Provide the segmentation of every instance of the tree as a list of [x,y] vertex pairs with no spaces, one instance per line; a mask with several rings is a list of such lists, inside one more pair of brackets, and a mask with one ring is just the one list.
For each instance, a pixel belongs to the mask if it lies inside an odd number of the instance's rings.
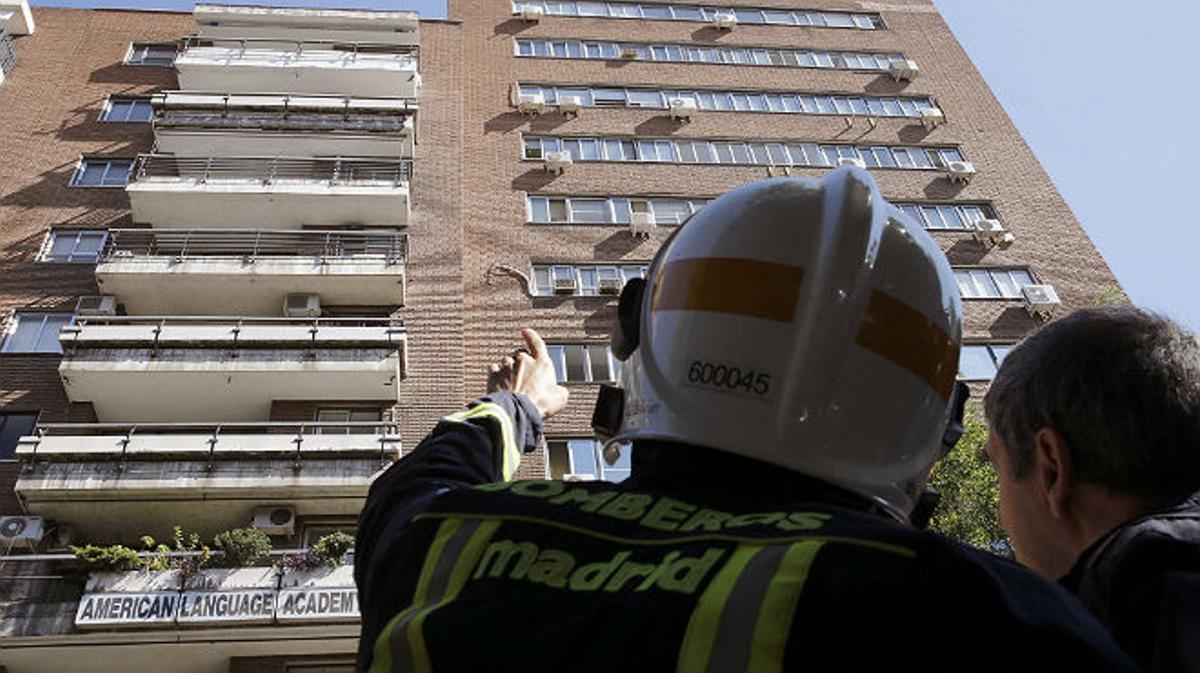
[[931,487],[941,493],[941,501],[931,520],[930,528],[959,541],[1000,555],[1011,556],[1011,542],[998,524],[999,500],[996,474],[984,451],[988,430],[982,419],[978,407],[968,407],[964,423],[964,434],[954,449],[936,466],[929,483]]

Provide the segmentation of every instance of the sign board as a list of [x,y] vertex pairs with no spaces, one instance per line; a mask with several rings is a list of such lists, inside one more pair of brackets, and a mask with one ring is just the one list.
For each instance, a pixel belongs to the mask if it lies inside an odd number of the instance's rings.
[[356,587],[311,587],[280,589],[279,594],[279,602],[275,618],[280,622],[316,622],[350,620],[357,620],[359,616]]
[[246,624],[259,623],[272,623],[274,616],[277,591],[273,588],[218,591],[186,591],[182,593],[176,619],[180,625],[191,624],[234,623]]
[[76,613],[75,624],[80,627],[104,627],[170,625],[174,624],[181,596],[177,590],[173,592],[148,592],[96,593],[83,595]]

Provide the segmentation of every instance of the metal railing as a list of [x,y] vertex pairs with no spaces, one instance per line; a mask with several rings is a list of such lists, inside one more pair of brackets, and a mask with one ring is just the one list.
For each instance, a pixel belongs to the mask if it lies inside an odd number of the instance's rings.
[[408,239],[406,234],[397,232],[282,230],[193,229],[111,229],[101,256],[102,263],[149,257],[165,257],[177,262],[200,259],[235,258],[244,263],[252,263],[261,258],[312,258],[321,263],[334,259],[362,258],[379,259],[390,265],[404,262],[408,253]]
[[[342,451],[358,452],[367,449],[367,444],[376,445],[381,460],[390,452],[398,454],[401,449],[399,423],[392,421],[341,422],[245,422],[223,423],[45,423],[37,425],[33,437],[37,438],[31,451],[18,451],[18,458],[28,466],[39,460],[38,448],[47,438],[60,437],[84,438],[107,437],[117,438],[110,448],[97,449],[94,445],[75,454],[56,450],[46,452],[41,457],[76,458],[87,455],[115,455],[125,464],[130,458],[151,457],[155,454],[181,454],[203,456],[210,466],[218,459],[241,459],[250,455],[289,456],[294,460],[294,468],[298,471],[305,453],[326,455]],[[174,441],[160,450],[147,450],[143,445],[130,454],[129,447],[139,438],[149,436],[176,437],[194,437],[198,443],[194,449]],[[286,443],[294,446],[286,449],[269,447],[266,441],[258,452],[253,449],[240,450],[247,437],[269,437],[278,441],[290,436]],[[362,446],[350,446],[359,440],[341,440],[338,447],[321,446],[322,438],[345,437],[360,437]],[[235,444],[238,450],[221,449],[222,439]]]
[[218,128],[268,130],[346,131],[402,134],[411,128],[411,119],[418,107],[416,99],[401,97],[362,97],[320,94],[233,93],[215,92],[173,91],[155,95],[151,100],[155,110],[154,124],[156,128]]
[[418,109],[418,99],[410,97],[388,96],[355,96],[338,94],[253,92],[245,93],[233,93],[222,91],[168,91],[153,95],[151,101],[155,108],[170,109],[188,109],[223,110],[240,109],[293,111],[312,112],[327,112],[340,111],[358,113],[377,111],[384,114],[404,114]]
[[355,57],[362,55],[378,55],[382,54],[418,56],[420,48],[416,45],[400,45],[385,43],[361,41],[313,40],[291,40],[280,38],[240,38],[192,35],[182,38],[179,43],[181,52],[194,47],[211,47],[236,46],[243,51],[255,49],[275,49],[286,48],[299,54],[305,51],[334,51],[345,52]]
[[63,327],[64,332],[73,327],[81,328],[90,325],[153,325],[159,328],[177,325],[228,325],[235,334],[242,327],[255,326],[306,326],[315,331],[323,327],[367,327],[402,328],[404,324],[400,317],[316,317],[308,318],[221,316],[76,316],[71,324]]
[[162,154],[143,154],[138,157],[130,177],[130,183],[161,179],[189,179],[202,183],[210,181],[259,181],[267,185],[279,182],[326,182],[332,185],[372,184],[389,184],[397,187],[411,180],[413,162],[409,160],[334,157],[328,158],[298,157],[184,157]]
[[7,74],[11,72],[15,67],[17,63],[17,56],[13,47],[11,36],[8,26],[5,22],[0,22],[0,73]]
[[160,349],[176,348],[203,349],[216,347],[224,349],[306,349],[348,347],[357,348],[396,347],[404,343],[406,332],[402,319],[397,317],[298,318],[201,316],[75,316],[74,321],[60,329],[64,358],[71,359],[81,350],[119,346],[149,349],[151,358],[158,357]]

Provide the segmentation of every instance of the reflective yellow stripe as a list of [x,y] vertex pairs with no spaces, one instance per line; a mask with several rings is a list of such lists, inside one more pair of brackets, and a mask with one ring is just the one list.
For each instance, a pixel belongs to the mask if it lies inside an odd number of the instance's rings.
[[747,672],[779,671],[783,670],[783,661],[798,599],[802,592],[812,563],[824,544],[822,540],[807,540],[790,545],[766,592],[755,624]]
[[407,636],[412,655],[412,670],[422,673],[431,671],[432,667],[424,635],[423,624],[428,615],[456,598],[464,586],[471,572],[479,561],[484,549],[499,526],[499,522],[492,521],[480,525],[471,536],[454,562],[454,566],[440,600],[436,603],[420,610],[407,624]]
[[486,402],[477,405],[468,410],[446,416],[442,420],[452,422],[466,423],[473,419],[484,417],[490,417],[496,419],[501,429],[502,451],[500,470],[504,481],[511,481],[521,462],[521,452],[515,440],[515,433],[512,419],[500,405],[490,402]]
[[446,519],[439,527],[434,540],[426,556],[411,605],[391,619],[379,635],[374,644],[371,673],[386,673],[393,669],[392,635],[399,625],[407,621],[412,613],[425,601],[429,583],[447,542],[458,530],[462,524],[462,519]]
[[677,661],[677,672],[688,673],[707,670],[712,649],[726,604],[730,598],[734,587],[749,561],[764,548],[758,545],[739,546],[711,582],[699,599],[689,620]]

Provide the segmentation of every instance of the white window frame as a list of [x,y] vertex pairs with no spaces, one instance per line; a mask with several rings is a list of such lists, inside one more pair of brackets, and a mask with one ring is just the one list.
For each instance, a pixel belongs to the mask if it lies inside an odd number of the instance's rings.
[[[999,300],[1010,301],[1023,298],[1021,288],[1029,284],[1038,284],[1038,279],[1032,270],[1027,267],[1012,266],[1014,267],[953,267],[955,278],[963,300]],[[969,295],[962,291],[962,284],[959,280],[959,273],[983,273],[987,275],[997,290],[997,296],[975,293]],[[1006,277],[1011,286],[1017,289],[1015,293],[1006,293],[1005,286],[996,278],[999,276]],[[1027,275],[1030,280],[1028,284],[1021,282],[1012,274],[1021,273]],[[967,275],[971,280],[971,284],[978,288],[978,282],[973,276]]]
[[[636,268],[640,270],[640,277],[644,278],[648,271],[648,262],[602,262],[582,264],[558,263],[539,263],[532,264],[530,275],[532,294],[537,297],[599,297],[612,298],[616,295],[600,294],[597,286],[597,292],[586,292],[582,270],[587,270],[599,277],[599,268],[617,268],[623,280],[621,289],[632,275],[628,270]],[[554,292],[555,277],[569,275],[574,278],[576,290],[570,294]],[[538,277],[546,277],[550,283],[547,288],[539,287]]]
[[[69,186],[75,188],[124,189],[127,185],[137,159],[116,157],[106,158],[85,156],[80,158],[77,164],[76,169],[69,182]],[[92,163],[98,164],[103,163],[105,167],[101,180],[101,184],[83,184],[79,181]],[[113,168],[114,162],[129,162],[129,166],[126,172],[124,181],[119,184],[105,184]]]
[[[106,99],[97,121],[104,123],[151,123],[153,119],[153,107],[150,97],[146,96],[109,95]],[[140,119],[130,119],[128,113],[125,119],[117,119],[112,117],[113,105],[114,102],[131,103],[130,111],[135,110],[138,104],[144,104],[150,108],[150,117],[144,120]]]
[[[647,21],[670,21],[711,22],[715,15],[736,12],[744,22],[756,25],[783,26],[806,26],[858,30],[887,30],[888,26],[880,14],[873,12],[806,10],[791,10],[792,22],[768,22],[765,17],[765,11],[779,11],[776,7],[765,8],[716,6],[699,4],[671,5],[662,3],[614,2],[559,3],[555,2],[548,3],[543,0],[514,0],[511,5],[515,14],[525,7],[538,7],[551,16],[622,19],[633,19]],[[832,25],[827,19],[831,16],[845,16],[849,18],[849,24]],[[581,12],[577,4],[589,4],[589,12]],[[657,10],[657,16],[648,16],[647,7]]]
[[[97,263],[100,259],[107,241],[108,231],[104,229],[56,229],[52,228],[48,233],[41,252],[38,257],[38,261],[56,263]],[[56,241],[71,237],[75,238],[71,253],[64,256],[50,257]],[[82,237],[100,236],[100,247],[95,253],[79,253],[78,250]]]
[[[173,68],[175,59],[178,57],[178,44],[171,42],[135,41],[131,43],[123,60],[123,65],[141,67]],[[135,55],[140,49],[144,51],[154,47],[169,47],[175,50],[175,55],[172,59],[171,63],[145,62],[144,56],[137,60],[133,60]]]
[[[619,379],[621,363],[612,353],[611,346],[605,342],[580,342],[552,342],[547,344],[548,353],[555,367],[556,379],[562,384],[584,384],[611,383]],[[583,379],[570,378],[567,365],[567,349],[580,349],[576,354],[582,356]],[[607,378],[595,378],[593,375],[595,366],[602,366],[607,372]],[[597,357],[594,351],[602,354],[603,362],[594,362],[592,358]]]
[[[59,328],[72,324],[74,317],[73,313],[60,312],[27,311],[15,310],[10,315],[0,348],[0,353],[19,353],[30,354],[34,353],[57,354],[62,354],[61,345],[56,337],[53,349],[37,349],[38,344],[44,339],[47,325],[52,318],[66,318],[66,322]],[[16,350],[12,348],[13,340],[24,321],[35,319],[39,320],[33,340],[34,350]]]
[[[985,378],[971,377],[964,377],[961,368],[957,375],[958,380],[970,382],[982,382],[992,380],[1001,365],[1004,358],[1016,345],[1012,343],[965,343],[962,348],[981,349],[990,358],[992,371],[991,376]],[[998,354],[996,349],[1004,349],[1005,352]]]

